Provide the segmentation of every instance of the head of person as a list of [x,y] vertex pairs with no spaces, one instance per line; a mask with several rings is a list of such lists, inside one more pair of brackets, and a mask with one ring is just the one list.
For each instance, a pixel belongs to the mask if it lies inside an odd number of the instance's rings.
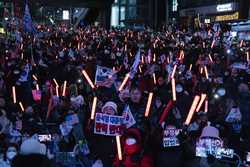
[[110,115],[114,115],[117,114],[117,106],[115,102],[111,101],[107,102],[106,102],[104,106],[102,108],[102,113]]
[[12,160],[18,153],[18,149],[16,145],[14,144],[9,144],[9,146],[8,146],[4,156],[4,159],[8,161],[12,161]]
[[141,100],[142,94],[139,88],[135,87],[136,88],[132,88],[130,91],[130,98],[133,103],[139,103]]

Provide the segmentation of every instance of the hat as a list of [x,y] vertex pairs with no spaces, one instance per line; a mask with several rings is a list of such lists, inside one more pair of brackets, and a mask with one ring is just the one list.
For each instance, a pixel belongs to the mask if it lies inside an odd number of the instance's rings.
[[42,144],[36,140],[31,138],[26,140],[21,144],[20,150],[20,154],[25,155],[35,154],[39,154],[46,155],[46,146],[43,144]]
[[104,106],[102,108],[102,113],[104,109],[104,108],[108,107],[112,107],[115,111],[116,114],[117,112],[117,107],[116,103],[115,103],[111,101],[107,102],[106,102]]
[[201,136],[200,135],[201,138],[206,137],[220,138],[219,135],[219,130],[215,127],[209,125],[203,128]]

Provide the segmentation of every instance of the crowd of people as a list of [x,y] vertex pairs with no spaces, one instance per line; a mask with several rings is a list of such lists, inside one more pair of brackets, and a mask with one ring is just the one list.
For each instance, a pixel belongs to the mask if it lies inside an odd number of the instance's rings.
[[[2,157],[0,163],[1,167],[31,167],[67,166],[66,159],[77,159],[76,164],[69,163],[68,166],[78,165],[89,167],[121,167],[210,167],[235,166],[237,161],[236,157],[223,161],[209,155],[205,157],[198,157],[196,150],[196,141],[201,138],[215,138],[223,142],[223,147],[233,149],[241,158],[243,162],[250,151],[250,135],[249,131],[250,123],[250,92],[249,88],[250,78],[249,42],[233,37],[228,29],[210,24],[205,24],[192,31],[185,27],[172,25],[166,26],[158,31],[147,29],[143,30],[113,29],[107,30],[97,26],[91,26],[75,29],[71,29],[63,25],[52,26],[44,25],[39,25],[35,34],[25,33],[13,24],[8,27],[8,33],[0,36],[0,145]],[[127,117],[125,113],[129,113],[129,125],[122,123],[119,131],[113,135],[98,132],[96,117],[115,118]],[[176,134],[173,147],[163,141],[167,131],[172,128]],[[196,97],[203,99],[196,112],[192,112]],[[121,153],[117,147],[117,133],[119,134]]]

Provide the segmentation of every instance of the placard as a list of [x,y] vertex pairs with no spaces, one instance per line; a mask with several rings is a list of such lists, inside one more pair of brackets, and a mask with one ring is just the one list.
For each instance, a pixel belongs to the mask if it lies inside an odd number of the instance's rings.
[[117,136],[122,134],[126,126],[122,123],[124,123],[124,117],[122,116],[117,116],[104,114],[100,113],[96,113],[95,121],[94,132],[96,134],[98,134],[108,136]]
[[79,119],[77,114],[74,114],[66,116],[65,121],[66,119],[66,123],[69,125],[74,125],[79,123]]
[[128,128],[129,128],[133,126],[136,122],[134,118],[128,105],[124,108],[123,115],[124,119],[124,123],[127,129]]
[[104,86],[109,83],[106,83],[110,81],[114,74],[114,71],[111,69],[106,67],[98,66],[97,66],[95,78],[95,84],[99,86]]
[[41,99],[41,91],[39,90],[32,90],[33,99],[36,101],[40,101]]
[[218,149],[224,148],[223,147],[223,141],[219,139],[211,138],[201,138],[197,140],[196,145],[196,156],[203,157],[207,157],[207,155],[211,155],[216,156],[218,151]]
[[180,143],[177,137],[181,130],[182,129],[176,129],[176,127],[174,126],[167,126],[164,131],[163,138],[163,147],[172,147],[179,146],[180,144]]

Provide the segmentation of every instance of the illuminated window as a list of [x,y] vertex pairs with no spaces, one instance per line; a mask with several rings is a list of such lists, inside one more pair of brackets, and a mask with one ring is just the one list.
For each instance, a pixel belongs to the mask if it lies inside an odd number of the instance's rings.
[[112,7],[111,16],[111,26],[115,27],[119,25],[119,7],[118,6],[114,6]]
[[177,0],[173,0],[172,3],[172,11],[177,11],[177,9],[178,5]]

